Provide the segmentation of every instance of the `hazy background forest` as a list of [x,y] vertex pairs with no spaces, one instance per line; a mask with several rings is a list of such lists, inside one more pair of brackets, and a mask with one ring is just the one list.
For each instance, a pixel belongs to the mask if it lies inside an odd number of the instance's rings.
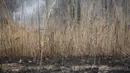
[[92,56],[106,56],[121,57],[130,55],[130,21],[130,0],[0,0],[0,52],[0,56],[7,56],[11,57],[22,56],[37,57],[56,56],[58,55],[63,56],[83,56],[87,55]]

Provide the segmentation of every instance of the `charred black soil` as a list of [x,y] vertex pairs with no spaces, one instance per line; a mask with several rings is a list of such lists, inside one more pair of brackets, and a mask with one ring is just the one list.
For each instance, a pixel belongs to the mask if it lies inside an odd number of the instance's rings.
[[39,64],[40,60],[37,60],[34,62],[33,58],[25,57],[18,58],[14,58],[4,57],[0,59],[1,62],[0,73],[130,73],[130,61],[129,57],[120,58],[104,57],[90,57],[86,56],[82,57],[64,57],[58,56],[56,57],[49,57],[43,58],[43,61],[42,66],[39,66]]

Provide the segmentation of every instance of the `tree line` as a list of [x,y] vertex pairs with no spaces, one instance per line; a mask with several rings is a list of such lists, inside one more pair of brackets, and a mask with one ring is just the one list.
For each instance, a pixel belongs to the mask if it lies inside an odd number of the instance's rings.
[[[57,3],[58,7],[54,9],[54,11],[56,15],[53,15],[56,19],[56,16],[58,16],[57,19],[58,21],[60,17],[63,20],[60,20],[63,23],[67,21],[73,22],[80,23],[82,15],[84,12],[87,16],[88,14],[88,17],[92,17],[92,19],[95,18],[95,17],[100,15],[100,16],[105,18],[111,21],[111,18],[115,18],[114,17],[117,12],[120,12],[116,9],[120,7],[121,7],[125,18],[129,18],[130,10],[129,5],[130,7],[130,1],[128,0],[57,0]],[[0,13],[1,13],[0,16],[2,16],[2,12],[1,8],[3,4],[4,5],[3,8],[4,6],[6,10],[9,16],[10,15],[12,17],[14,11],[16,11],[16,9],[20,7],[26,0],[1,0]],[[44,1],[52,2],[55,0],[46,0]],[[91,10],[90,8],[91,6]],[[2,17],[1,18],[2,20]]]

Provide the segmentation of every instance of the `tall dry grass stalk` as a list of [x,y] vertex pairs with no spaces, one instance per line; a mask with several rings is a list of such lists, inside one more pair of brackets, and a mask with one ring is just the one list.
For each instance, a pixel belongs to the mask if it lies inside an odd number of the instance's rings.
[[[130,49],[129,51],[130,45],[129,47],[130,40],[129,42],[130,36],[129,31],[127,25],[123,24],[123,25],[116,20],[109,28],[109,32],[107,29],[104,24],[104,21],[96,21],[91,28],[87,28],[89,27],[86,25],[73,25],[63,29],[58,28],[56,25],[52,25],[48,27],[49,32],[45,33],[42,34],[41,41],[42,47],[41,45],[43,52],[43,56],[52,56],[56,55],[69,56],[78,56],[89,55],[91,56],[96,55],[117,56],[121,55],[121,56],[125,55],[129,55]],[[11,28],[6,28],[5,30],[7,31],[7,29],[8,29],[9,32],[5,32],[4,30],[3,34],[2,31],[0,33],[3,35],[0,37],[1,43],[1,49],[0,54],[6,56],[40,56],[40,49],[38,49],[38,31],[33,31],[33,29],[28,29],[20,27],[17,26],[17,28],[9,29]],[[21,34],[22,32],[23,34],[23,35]]]
[[89,20],[85,21],[87,19],[83,18],[82,17],[83,22],[82,20],[80,24],[73,23],[72,25],[68,25],[67,27],[61,28],[58,25],[54,24],[47,24],[49,25],[44,28],[46,28],[44,33],[42,32],[40,33],[41,35],[40,40],[41,48],[39,48],[39,34],[39,30],[34,30],[36,29],[30,28],[22,27],[16,24],[11,25],[7,25],[3,27],[1,25],[0,35],[1,33],[0,40],[1,41],[0,48],[0,56],[18,57],[25,56],[31,57],[40,58],[41,49],[43,57],[52,56],[58,56],[56,55],[65,56],[83,56],[87,55],[92,56],[110,56],[119,57],[123,56],[130,55],[130,45],[129,47],[130,41],[130,31],[127,24],[126,23],[125,19],[119,19],[123,17],[118,16],[123,14],[118,11],[118,13],[116,13],[120,15],[116,15],[114,20],[113,20],[112,24],[108,25],[107,26],[106,19],[102,19],[98,20],[93,19],[89,18]]

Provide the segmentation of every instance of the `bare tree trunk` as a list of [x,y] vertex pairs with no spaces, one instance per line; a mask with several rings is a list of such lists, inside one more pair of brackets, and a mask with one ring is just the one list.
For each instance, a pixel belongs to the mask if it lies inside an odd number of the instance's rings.
[[68,13],[70,17],[70,21],[73,22],[79,23],[80,22],[81,10],[80,3],[82,2],[79,0],[68,0]]

